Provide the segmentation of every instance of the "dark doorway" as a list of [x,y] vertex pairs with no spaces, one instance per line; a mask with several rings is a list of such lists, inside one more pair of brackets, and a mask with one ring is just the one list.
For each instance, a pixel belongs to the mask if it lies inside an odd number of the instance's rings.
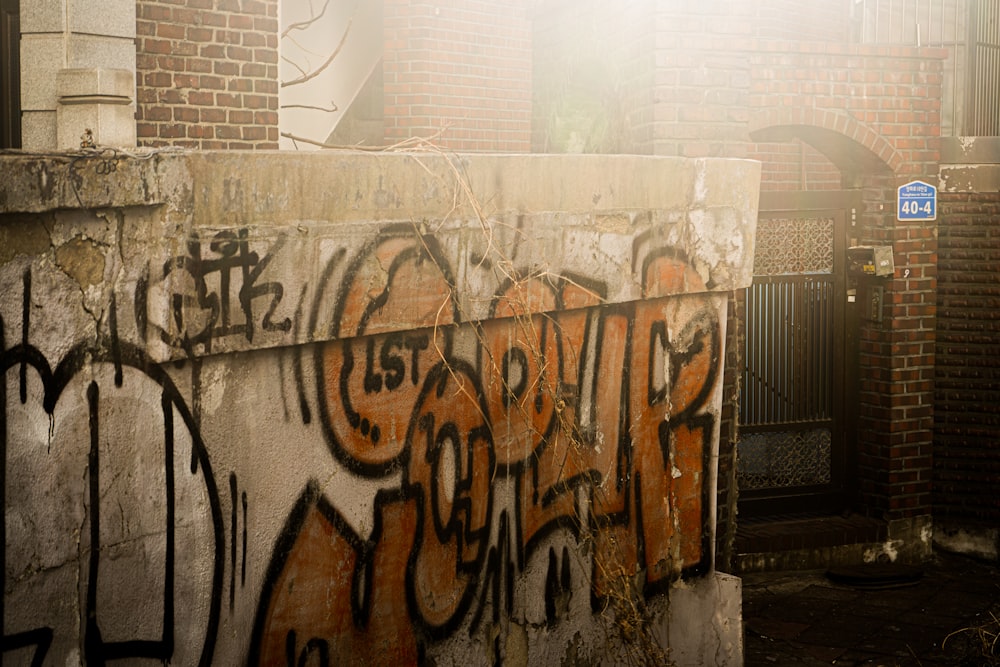
[[20,36],[19,17],[19,0],[0,0],[0,148],[21,148],[20,64],[19,51]]
[[753,284],[743,292],[746,322],[742,372],[737,474],[741,517],[753,517],[843,511],[850,507],[853,455],[847,387],[856,371],[855,339],[847,322],[851,313],[845,267],[849,231],[861,202],[856,191],[762,192],[758,225]]

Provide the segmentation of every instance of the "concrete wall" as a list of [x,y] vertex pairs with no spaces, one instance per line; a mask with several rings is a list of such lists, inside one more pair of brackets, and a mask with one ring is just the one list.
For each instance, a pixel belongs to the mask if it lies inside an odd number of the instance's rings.
[[459,664],[618,664],[636,656],[679,664],[741,664],[740,580],[713,571],[712,545],[727,292],[750,282],[759,171],[755,162],[619,156],[479,156],[162,152],[140,158],[3,156],[0,168],[0,471],[2,494],[5,657],[59,664],[129,658],[154,664],[396,663]]

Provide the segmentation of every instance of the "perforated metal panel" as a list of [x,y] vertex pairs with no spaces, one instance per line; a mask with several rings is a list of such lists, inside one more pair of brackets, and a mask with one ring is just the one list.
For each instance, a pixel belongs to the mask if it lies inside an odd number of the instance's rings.
[[739,483],[743,489],[785,488],[829,483],[831,479],[831,431],[825,428],[806,431],[793,431],[749,434],[740,441],[740,452]]
[[754,276],[773,276],[812,273],[832,274],[834,269],[834,219],[830,217],[813,218],[763,218],[758,221],[754,270]]

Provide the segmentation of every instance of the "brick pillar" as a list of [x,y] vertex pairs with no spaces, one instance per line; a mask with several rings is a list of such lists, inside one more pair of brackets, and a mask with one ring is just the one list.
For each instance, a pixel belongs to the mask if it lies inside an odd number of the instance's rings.
[[148,146],[176,145],[204,149],[266,149],[278,147],[278,0],[140,0],[137,4],[137,131],[139,143]]
[[[895,274],[887,279],[862,279],[859,291],[860,310],[868,308],[869,286],[880,285],[885,289],[881,323],[862,317],[860,331],[858,442],[861,504],[872,513],[892,519],[931,514],[933,414],[937,284],[937,222],[897,221],[895,214],[896,187],[910,177],[869,176],[864,179],[865,210],[859,243],[866,245],[890,245],[893,250]],[[936,178],[922,177],[933,183]]]
[[996,269],[1000,264],[1000,137],[979,137],[973,142],[960,143],[955,137],[945,149],[949,163],[941,166],[938,321],[935,372],[935,473],[934,486],[935,540],[952,548],[996,559],[1000,550],[1000,496],[995,492],[1000,482],[1000,358],[1000,283]]
[[466,151],[525,152],[530,150],[531,126],[531,26],[524,0],[504,4],[485,0],[453,0],[449,2],[412,2],[408,0],[384,0],[384,108],[385,140],[388,145],[412,137],[434,137],[434,143],[453,150]]
[[701,3],[689,2],[679,9],[675,0],[659,0],[655,17],[655,54],[653,154],[661,155],[746,157],[747,153],[747,128],[750,85],[750,61],[746,54],[752,47],[755,4],[739,0],[722,0]]

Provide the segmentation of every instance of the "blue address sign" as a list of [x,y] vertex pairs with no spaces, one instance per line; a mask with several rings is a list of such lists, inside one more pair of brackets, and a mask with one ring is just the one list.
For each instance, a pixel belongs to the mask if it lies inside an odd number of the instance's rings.
[[899,187],[897,191],[897,220],[904,221],[921,220],[936,221],[937,187],[921,181],[913,181]]

